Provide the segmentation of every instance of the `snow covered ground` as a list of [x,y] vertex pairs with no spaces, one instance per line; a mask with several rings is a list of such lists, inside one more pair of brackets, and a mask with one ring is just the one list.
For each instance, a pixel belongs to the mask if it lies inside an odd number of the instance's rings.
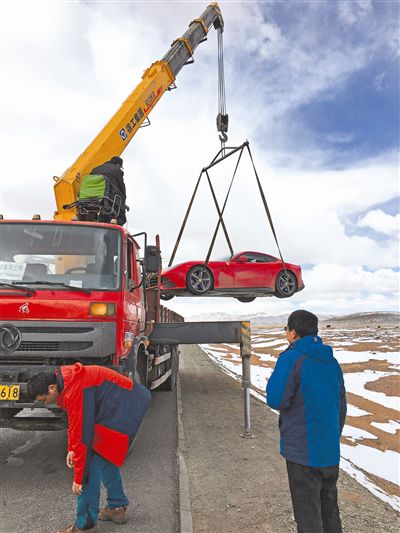
[[[321,335],[325,343],[332,344],[336,356],[343,369],[348,401],[348,410],[346,424],[342,436],[341,457],[341,467],[373,493],[396,509],[400,511],[400,354],[399,350],[400,330],[394,326],[386,327],[372,325],[354,328],[345,325],[329,329],[322,328]],[[266,327],[253,328],[252,339],[252,360],[251,377],[255,396],[265,398],[266,383],[272,372],[279,353],[288,346],[282,328]],[[240,379],[242,369],[239,349],[238,345],[203,345],[202,347],[212,359],[234,378]]]

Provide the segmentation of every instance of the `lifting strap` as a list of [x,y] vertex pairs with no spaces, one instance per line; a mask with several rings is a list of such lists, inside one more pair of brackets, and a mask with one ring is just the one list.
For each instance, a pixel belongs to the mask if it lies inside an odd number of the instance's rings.
[[247,147],[254,171],[262,200],[267,217],[274,237],[277,247],[282,264],[283,269],[286,275],[286,268],[278,241],[274,226],[270,212],[264,193],[257,171],[255,167],[251,151],[250,150],[249,144],[247,141]]
[[[206,174],[207,179],[218,215],[218,221],[210,245],[205,263],[208,264],[220,226],[222,226],[232,257],[234,254],[233,250],[223,217],[224,212],[244,149],[246,146],[248,151],[255,175],[258,187],[266,215],[274,237],[282,264],[283,269],[285,273],[287,272],[270,212],[263,189],[262,185],[257,172],[249,145],[248,140],[239,147],[229,147],[221,146],[221,148],[210,164],[201,170],[200,174],[190,201],[171,256],[168,266],[172,266],[178,248],[201,180],[203,174]],[[234,154],[240,151],[234,171],[223,205],[222,209],[220,209],[208,171],[213,167]]]

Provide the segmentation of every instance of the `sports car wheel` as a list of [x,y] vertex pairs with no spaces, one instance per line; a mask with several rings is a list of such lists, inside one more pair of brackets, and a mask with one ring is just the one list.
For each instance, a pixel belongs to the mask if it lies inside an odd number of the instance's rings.
[[297,279],[294,273],[290,271],[281,271],[277,276],[275,286],[275,296],[279,298],[286,298],[292,296],[297,290]]
[[173,297],[174,299],[174,295],[172,294],[161,294],[160,297],[163,301],[167,301],[172,299]]
[[202,295],[208,292],[213,286],[213,276],[211,272],[207,267],[200,265],[191,268],[187,275],[187,289],[191,292],[196,295]]
[[244,303],[248,303],[254,301],[256,297],[237,297],[236,299],[240,302]]

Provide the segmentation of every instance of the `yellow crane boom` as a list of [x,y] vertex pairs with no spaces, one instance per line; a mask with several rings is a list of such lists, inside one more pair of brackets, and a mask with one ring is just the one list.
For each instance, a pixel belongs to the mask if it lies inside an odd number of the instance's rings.
[[64,205],[71,204],[77,200],[80,188],[81,178],[92,170],[96,166],[108,160],[113,156],[119,156],[124,151],[128,144],[146,119],[151,111],[164,93],[174,87],[174,83],[176,76],[185,64],[191,63],[194,51],[205,38],[211,25],[222,31],[224,22],[218,4],[212,2],[201,16],[191,22],[188,29],[183,36],[175,40],[167,53],[161,60],[154,63],[143,73],[142,80],[92,142],[73,164],[60,178],[56,177],[54,188],[57,210],[54,214],[54,219],[63,220],[71,220],[76,214],[75,208],[64,209]]

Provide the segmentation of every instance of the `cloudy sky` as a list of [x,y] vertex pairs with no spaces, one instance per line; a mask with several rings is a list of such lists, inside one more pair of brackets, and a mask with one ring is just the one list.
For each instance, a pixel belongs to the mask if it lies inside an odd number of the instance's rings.
[[[321,314],[398,309],[399,270],[398,266],[399,194],[398,170],[399,116],[399,3],[394,1],[330,1],[220,2],[225,22],[224,36],[227,108],[230,118],[229,145],[236,146],[248,139],[270,206],[284,258],[303,267],[306,289],[287,301],[268,297],[245,305],[229,299],[174,299],[168,305],[186,315],[208,312],[280,314],[302,306]],[[162,58],[170,45],[207,6],[207,2],[89,2],[1,2],[1,32],[2,36],[1,211],[8,218],[23,218],[37,212],[50,219],[55,208],[52,177],[63,173],[86,147],[141,79],[142,72],[154,61]],[[214,123],[217,110],[217,33],[211,30],[207,41],[197,48],[194,65],[186,66],[177,77],[178,90],[165,94],[151,114],[151,127],[140,130],[123,154],[128,198],[130,231],[147,231],[151,239],[159,232],[165,263],[169,258],[188,202],[201,168],[211,161],[220,147]],[[235,251],[250,249],[276,254],[276,247],[266,221],[248,160],[242,162],[225,216]],[[217,220],[206,186],[200,192],[176,261],[204,258]],[[229,183],[233,161],[211,174],[221,199]],[[214,258],[228,251],[222,238],[217,241]]]

